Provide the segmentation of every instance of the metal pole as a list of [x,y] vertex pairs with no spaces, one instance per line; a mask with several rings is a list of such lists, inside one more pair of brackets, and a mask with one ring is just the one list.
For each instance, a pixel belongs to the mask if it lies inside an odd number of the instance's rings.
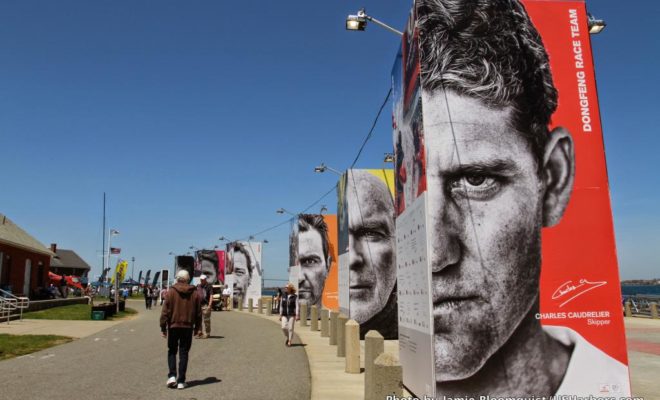
[[[106,241],[105,235],[106,225],[106,194],[104,191],[103,196],[103,220],[102,235],[103,233],[102,251],[106,250],[105,249]],[[102,265],[103,263],[101,277],[105,276],[104,275],[105,270],[107,267],[105,264],[106,259],[102,256]]]
[[131,279],[133,282],[134,278],[134,267],[135,257],[132,257],[131,262],[132,260],[132,264]]
[[116,313],[119,313],[119,308],[118,297],[119,299],[118,292],[118,286],[119,274],[118,270],[115,274],[115,296],[116,309]]
[[373,22],[382,27],[388,30],[401,36],[403,36],[403,32],[400,31],[376,19],[367,15],[364,16],[368,19],[368,20]]
[[[110,242],[112,242],[112,229],[108,229],[108,246],[106,250],[107,250],[105,254],[106,264],[106,266],[105,266],[108,270],[109,273],[110,271]],[[108,297],[110,297],[110,293],[108,293]]]

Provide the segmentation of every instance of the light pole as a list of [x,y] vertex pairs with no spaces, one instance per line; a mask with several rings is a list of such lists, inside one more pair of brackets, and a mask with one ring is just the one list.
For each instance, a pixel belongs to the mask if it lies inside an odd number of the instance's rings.
[[340,176],[343,174],[339,171],[333,168],[328,166],[323,163],[319,164],[321,165],[315,167],[314,170],[314,172],[319,173],[323,173],[327,170],[328,171],[330,171]]
[[364,7],[357,12],[357,15],[348,15],[346,21],[346,29],[354,31],[363,31],[366,29],[367,21],[372,22],[400,36],[404,33],[366,14]]
[[[263,254],[265,247],[265,245],[262,249],[262,256],[261,275],[261,296],[263,296],[265,285],[265,271],[263,267]],[[263,239],[263,242],[264,244],[269,243],[267,239]]]
[[[119,235],[119,231],[110,228],[108,237],[108,241],[107,264],[110,269],[110,263],[111,241],[113,236]],[[119,281],[118,271],[115,270],[114,274],[114,278],[115,284],[114,283],[115,293],[114,298],[116,306],[116,311],[119,312],[118,295],[118,279]]]
[[134,281],[134,267],[135,257],[132,257],[131,259],[132,263],[131,278],[132,281]]

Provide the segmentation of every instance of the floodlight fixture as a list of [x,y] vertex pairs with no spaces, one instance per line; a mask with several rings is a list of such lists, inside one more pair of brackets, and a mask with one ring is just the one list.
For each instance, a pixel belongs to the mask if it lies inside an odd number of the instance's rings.
[[276,209],[276,213],[281,214],[287,213],[288,214],[295,217],[297,215],[283,208],[279,208],[277,211]]
[[366,14],[364,7],[357,12],[357,15],[348,15],[346,19],[346,30],[359,31],[363,31],[366,29],[367,21],[372,22],[400,36],[404,33]]
[[328,166],[323,163],[319,164],[321,165],[315,167],[314,171],[317,173],[323,173],[327,170],[328,171],[330,171],[340,176],[343,174],[339,171],[333,168]]
[[364,31],[366,28],[366,18],[362,17],[359,15],[348,15],[346,19],[346,30],[353,30]]
[[606,22],[604,20],[595,18],[592,14],[588,13],[587,15],[588,19],[588,23],[589,33],[592,34],[597,34],[601,32],[606,26]]

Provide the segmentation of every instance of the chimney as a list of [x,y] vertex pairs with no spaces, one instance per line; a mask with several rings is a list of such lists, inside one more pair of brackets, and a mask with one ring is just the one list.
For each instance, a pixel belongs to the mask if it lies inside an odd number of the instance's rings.
[[57,251],[57,244],[55,243],[51,243],[50,248],[50,250],[54,253],[58,252]]

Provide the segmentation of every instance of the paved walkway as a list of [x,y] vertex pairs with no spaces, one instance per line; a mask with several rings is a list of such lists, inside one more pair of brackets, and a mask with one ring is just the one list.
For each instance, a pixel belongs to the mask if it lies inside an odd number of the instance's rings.
[[[164,388],[166,373],[166,344],[159,336],[157,321],[160,309],[146,311],[142,301],[131,301],[128,306],[141,310],[135,320],[123,322],[74,321],[65,328],[61,321],[23,321],[23,333],[47,333],[84,338],[70,343],[17,359],[0,362],[0,399],[40,399],[45,397],[53,400],[74,398],[115,399],[251,399],[255,398],[282,399],[363,399],[364,374],[348,374],[344,372],[344,359],[336,356],[336,346],[330,346],[327,339],[296,323],[296,346],[286,349],[276,316],[236,311],[213,313],[213,339],[195,340],[191,353],[188,377],[192,387],[182,392]],[[660,382],[656,379],[660,371],[660,321],[641,318],[625,318],[633,394],[648,399],[660,398]],[[385,341],[386,351],[398,355],[397,341]],[[0,326],[0,333],[16,333],[6,329]],[[12,323],[12,330],[17,329],[19,323]],[[362,345],[362,366],[364,366],[364,349]]]
[[625,318],[627,341],[632,390],[634,395],[643,397],[648,400],[653,399],[660,399],[660,381],[658,378],[660,375],[660,320],[654,320],[638,317]]
[[160,307],[145,311],[142,301],[131,301],[128,306],[140,310],[137,318],[120,323],[70,343],[18,358],[0,362],[0,399],[47,399],[51,400],[78,399],[198,399],[309,399],[311,381],[308,361],[303,347],[286,348],[284,338],[278,326],[268,321],[249,317],[236,312],[215,312],[212,316],[212,337],[208,339],[195,339],[191,350],[187,376],[190,387],[185,390],[166,389],[167,370],[166,361],[166,342],[160,335],[158,324]]

